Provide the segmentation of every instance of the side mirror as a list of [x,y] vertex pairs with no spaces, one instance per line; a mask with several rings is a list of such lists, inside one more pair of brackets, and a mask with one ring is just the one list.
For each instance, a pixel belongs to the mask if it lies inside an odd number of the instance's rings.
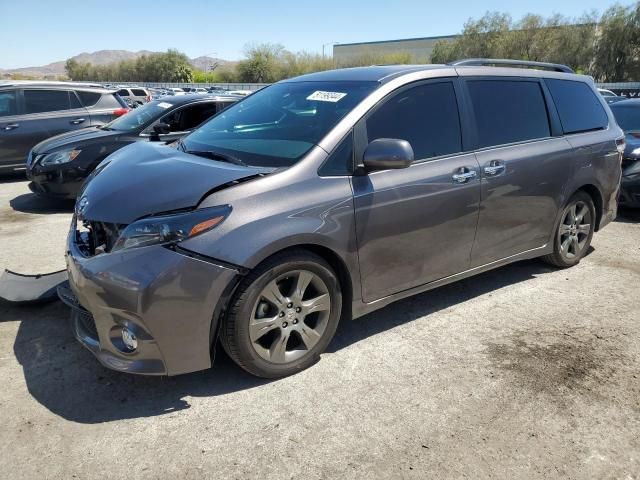
[[169,125],[165,123],[159,123],[155,125],[154,125],[153,129],[156,134],[160,135],[165,134],[169,134],[171,130],[170,129],[170,125]]
[[414,153],[412,148],[407,140],[382,138],[371,141],[366,148],[363,157],[364,168],[369,172],[371,171],[408,168],[414,160]]

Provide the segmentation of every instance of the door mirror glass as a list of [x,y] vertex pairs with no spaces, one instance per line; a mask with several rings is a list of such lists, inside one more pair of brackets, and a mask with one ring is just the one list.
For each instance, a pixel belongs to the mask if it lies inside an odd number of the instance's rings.
[[363,163],[365,168],[368,172],[380,170],[395,169],[400,169],[409,167],[414,159],[414,153],[410,144],[405,140],[398,139],[380,138],[369,143],[365,150],[363,157]]

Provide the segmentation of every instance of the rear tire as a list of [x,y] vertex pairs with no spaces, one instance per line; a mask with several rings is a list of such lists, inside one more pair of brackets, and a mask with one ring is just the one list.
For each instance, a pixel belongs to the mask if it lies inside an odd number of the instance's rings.
[[337,328],[342,308],[342,297],[339,281],[334,271],[323,258],[305,250],[300,249],[280,253],[265,261],[243,279],[236,292],[223,322],[221,334],[222,344],[229,356],[242,368],[254,375],[267,378],[279,378],[296,373],[307,368],[317,361],[331,340]]
[[558,224],[554,233],[554,252],[541,258],[544,262],[560,268],[567,268],[578,264],[588,251],[595,230],[596,216],[595,207],[592,199],[586,192],[580,191],[572,196],[563,210]]

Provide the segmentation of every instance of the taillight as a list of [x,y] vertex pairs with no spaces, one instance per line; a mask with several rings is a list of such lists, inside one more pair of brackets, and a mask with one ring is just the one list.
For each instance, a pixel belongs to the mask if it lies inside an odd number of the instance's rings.
[[127,108],[120,108],[115,110],[111,113],[116,117],[119,117],[129,112],[129,109]]
[[624,153],[626,146],[626,144],[625,137],[621,137],[617,139],[616,140],[616,146],[619,153],[622,154]]
[[149,102],[153,99],[152,98],[151,95],[147,95],[146,97],[146,101]]

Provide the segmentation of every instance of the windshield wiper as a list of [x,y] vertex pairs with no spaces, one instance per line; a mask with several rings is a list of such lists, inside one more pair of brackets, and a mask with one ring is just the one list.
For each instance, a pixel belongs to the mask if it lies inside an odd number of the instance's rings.
[[184,152],[190,154],[199,156],[215,160],[219,160],[233,164],[241,166],[247,166],[247,164],[238,158],[228,154],[214,151],[210,150],[205,151],[191,150],[184,150]]

